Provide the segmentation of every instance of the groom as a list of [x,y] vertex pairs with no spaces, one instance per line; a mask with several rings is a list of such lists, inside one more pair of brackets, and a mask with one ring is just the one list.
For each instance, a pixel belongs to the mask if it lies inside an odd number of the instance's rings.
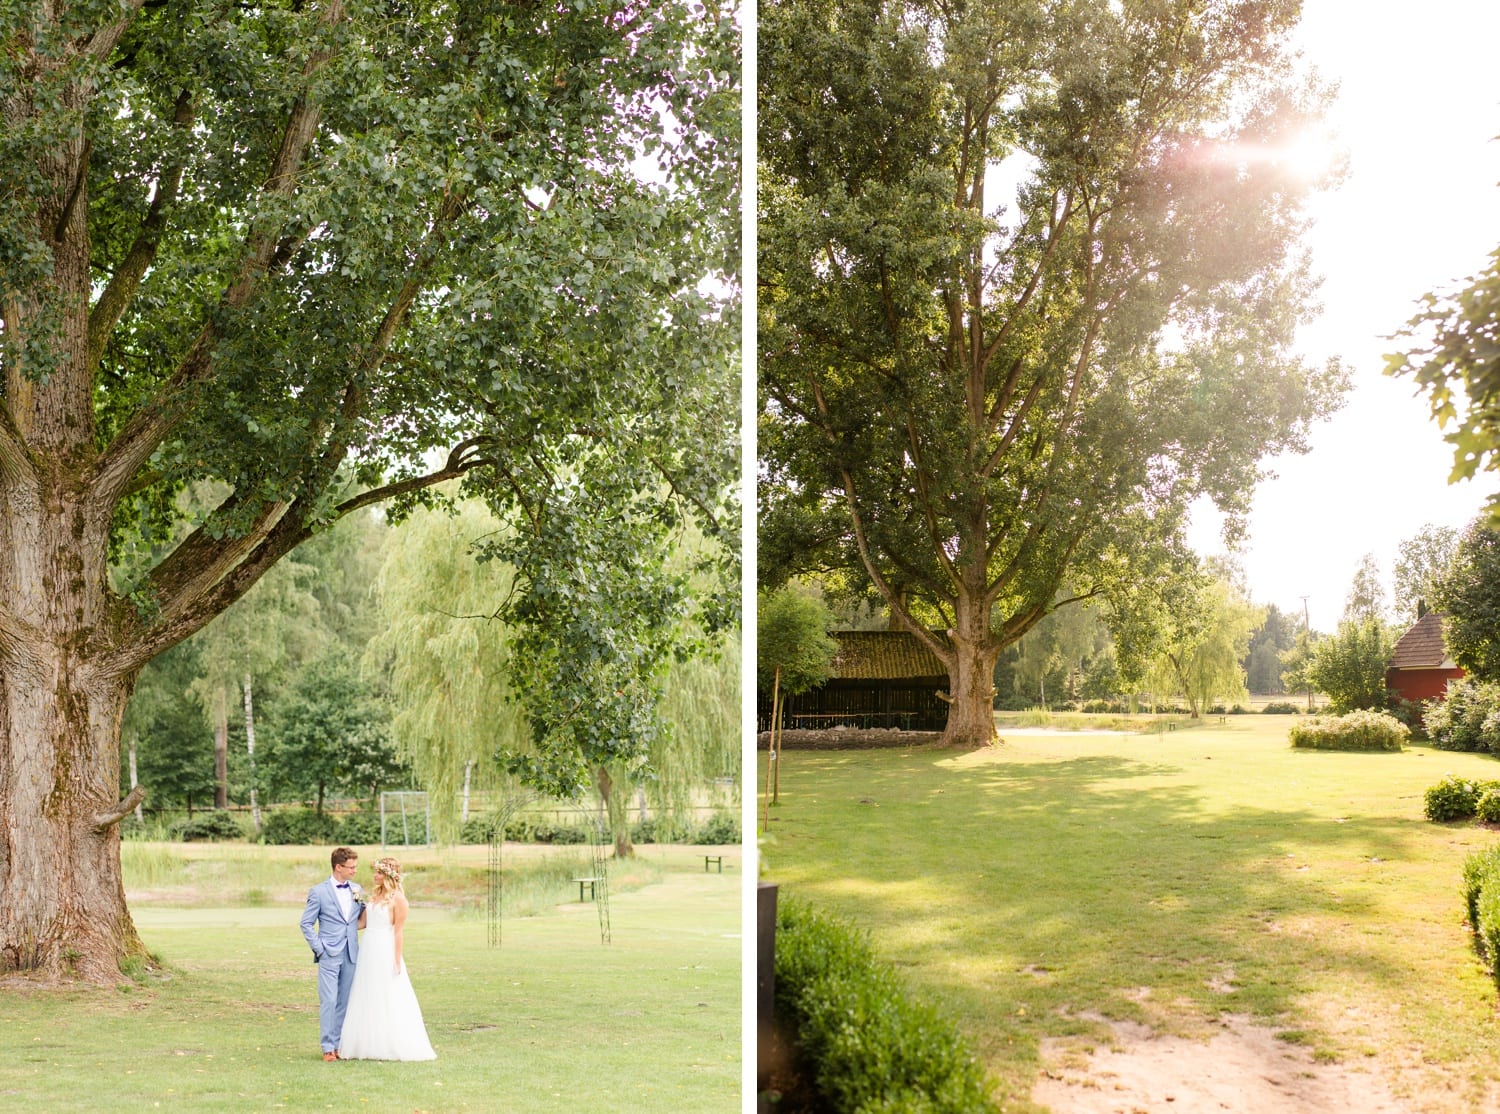
[[337,1060],[341,1033],[358,955],[358,927],[364,904],[362,892],[352,881],[357,865],[357,853],[350,848],[338,847],[331,854],[332,877],[310,889],[300,926],[318,965],[321,1042],[324,1062]]

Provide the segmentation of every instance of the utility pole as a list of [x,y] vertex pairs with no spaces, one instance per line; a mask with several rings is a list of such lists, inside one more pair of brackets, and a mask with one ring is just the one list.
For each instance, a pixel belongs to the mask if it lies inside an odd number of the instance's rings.
[[[1311,644],[1310,621],[1308,606],[1309,596],[1305,595],[1300,597],[1304,605],[1304,617],[1306,642],[1309,654],[1311,652]],[[1310,715],[1313,710],[1313,699],[1310,681],[1308,681],[1307,693],[1308,709]],[[1305,667],[1303,676],[1306,676]]]

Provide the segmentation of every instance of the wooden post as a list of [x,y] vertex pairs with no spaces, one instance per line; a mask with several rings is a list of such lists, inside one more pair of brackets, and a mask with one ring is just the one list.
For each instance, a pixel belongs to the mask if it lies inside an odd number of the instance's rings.
[[780,718],[779,675],[779,666],[777,666],[773,675],[773,700],[771,726],[768,742],[768,765],[766,777],[766,787],[763,796],[763,831],[769,831],[769,810],[771,801],[772,781],[776,757],[777,726]]

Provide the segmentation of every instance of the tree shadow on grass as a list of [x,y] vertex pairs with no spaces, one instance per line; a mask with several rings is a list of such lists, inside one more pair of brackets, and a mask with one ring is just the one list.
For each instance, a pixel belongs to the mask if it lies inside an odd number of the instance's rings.
[[874,930],[876,949],[904,970],[917,989],[956,1017],[986,1060],[1016,1056],[1011,1044],[1033,1048],[1042,1036],[1087,1028],[1079,1014],[1150,1019],[1154,1003],[1191,1001],[1199,1013],[1291,1014],[1318,978],[1332,973],[1354,985],[1388,983],[1409,973],[1369,942],[1393,917],[1390,880],[1403,870],[1418,870],[1430,843],[1422,825],[1398,816],[1337,817],[1312,807],[1270,809],[1225,799],[1210,801],[1181,764],[1104,754],[1036,761],[1012,760],[953,769],[953,752],[929,751],[845,761],[826,760],[808,768],[772,828],[771,873],[781,870],[788,892],[802,893]]

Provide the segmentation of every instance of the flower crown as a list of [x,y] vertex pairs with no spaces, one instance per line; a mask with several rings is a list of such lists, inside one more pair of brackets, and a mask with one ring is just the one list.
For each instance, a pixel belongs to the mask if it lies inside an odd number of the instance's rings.
[[375,873],[384,875],[395,883],[399,883],[401,879],[401,873],[394,861],[387,859],[380,859],[374,865]]

